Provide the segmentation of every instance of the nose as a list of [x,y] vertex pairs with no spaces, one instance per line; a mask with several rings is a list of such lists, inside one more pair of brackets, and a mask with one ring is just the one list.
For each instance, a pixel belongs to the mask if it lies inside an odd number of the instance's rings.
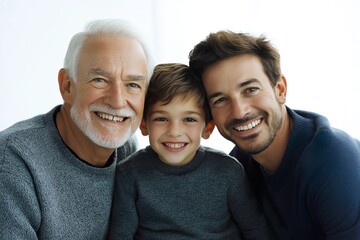
[[105,102],[113,108],[118,109],[125,107],[127,103],[127,93],[124,85],[118,82],[114,82],[110,87],[108,91],[107,96],[105,99]]
[[169,136],[174,137],[181,136],[181,132],[182,132],[181,128],[181,124],[179,122],[173,121],[168,124],[167,133]]
[[250,110],[249,103],[244,99],[245,100],[237,99],[233,99],[231,102],[231,109],[233,117],[233,118],[237,119],[241,119],[245,117],[249,112],[250,114]]

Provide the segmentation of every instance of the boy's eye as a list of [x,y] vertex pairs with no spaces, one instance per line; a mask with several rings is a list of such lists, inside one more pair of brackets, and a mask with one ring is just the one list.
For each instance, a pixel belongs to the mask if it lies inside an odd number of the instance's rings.
[[168,120],[164,117],[159,117],[152,119],[155,121],[164,122]]
[[95,79],[91,80],[91,84],[96,88],[101,88],[99,89],[106,88],[108,85],[109,87],[110,82],[108,80],[101,78],[93,78]]
[[196,122],[198,121],[194,118],[188,117],[189,118],[185,118],[184,121],[185,122]]

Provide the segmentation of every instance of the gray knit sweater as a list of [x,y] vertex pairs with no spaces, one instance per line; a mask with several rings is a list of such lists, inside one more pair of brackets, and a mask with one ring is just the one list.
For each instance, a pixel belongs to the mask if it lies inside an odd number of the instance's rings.
[[184,239],[228,240],[247,239],[268,239],[268,230],[263,216],[249,186],[247,177],[241,164],[231,157],[215,150],[204,147],[200,147],[195,157],[190,163],[179,167],[169,166],[162,162],[151,148],[147,147],[131,156],[118,166],[117,171],[110,231],[110,239],[126,240],[135,239],[152,239],[156,240],[167,239],[171,240]]
[[108,230],[110,212],[113,190],[116,159],[122,159],[136,150],[136,142],[134,138],[112,155],[108,166],[104,168],[93,167],[78,159],[67,147],[63,142],[56,128],[54,120],[55,113],[59,111],[60,105],[44,115],[40,115],[28,120],[20,122],[1,132],[0,133],[0,239],[24,239],[28,240],[35,239],[57,240],[64,239],[74,240],[104,239]]

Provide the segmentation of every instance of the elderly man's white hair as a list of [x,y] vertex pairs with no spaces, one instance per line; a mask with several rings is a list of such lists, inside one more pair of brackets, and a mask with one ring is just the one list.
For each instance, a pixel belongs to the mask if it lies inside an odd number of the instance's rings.
[[64,61],[64,68],[68,70],[70,77],[76,81],[76,74],[79,57],[80,52],[84,44],[85,40],[89,37],[96,35],[103,35],[125,36],[130,37],[134,39],[139,42],[143,49],[145,53],[147,61],[148,71],[148,79],[151,75],[153,70],[154,65],[153,60],[150,54],[149,50],[146,45],[137,29],[127,21],[122,19],[99,19],[101,20],[96,20],[89,23],[88,24],[83,32],[80,32],[74,35],[71,40],[68,47]]

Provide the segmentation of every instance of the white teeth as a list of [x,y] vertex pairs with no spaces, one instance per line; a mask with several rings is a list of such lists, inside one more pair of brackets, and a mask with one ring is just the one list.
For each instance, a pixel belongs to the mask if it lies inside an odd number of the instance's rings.
[[112,121],[117,122],[121,122],[125,119],[124,118],[111,115],[110,115],[103,113],[96,113],[98,117],[99,116],[101,118]]
[[170,148],[177,149],[184,147],[186,145],[184,143],[180,144],[181,143],[165,143],[166,146]]
[[235,128],[236,130],[240,131],[244,131],[249,130],[256,126],[260,124],[261,120],[259,119],[257,120],[252,122],[246,125],[239,126]]

